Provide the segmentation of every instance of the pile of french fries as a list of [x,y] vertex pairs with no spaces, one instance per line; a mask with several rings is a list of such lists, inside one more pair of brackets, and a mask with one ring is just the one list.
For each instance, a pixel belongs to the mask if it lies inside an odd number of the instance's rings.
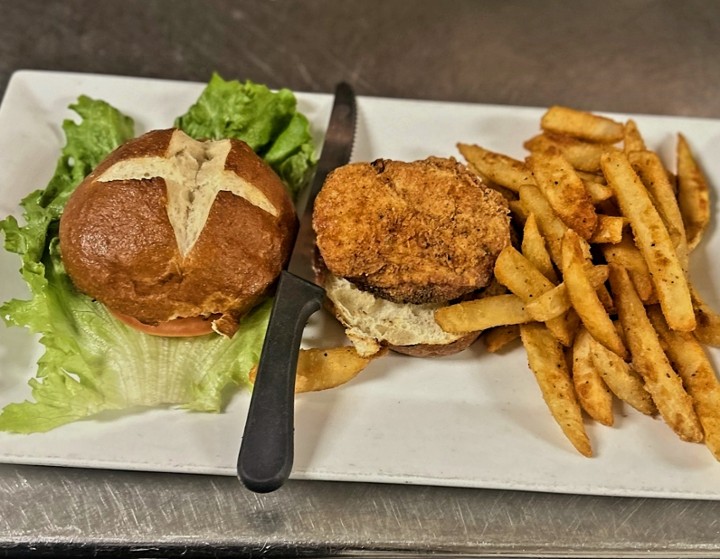
[[482,331],[488,351],[497,351],[519,336],[544,399],[563,432],[581,455],[592,456],[592,446],[585,429],[583,413],[604,425],[613,425],[613,400],[617,398],[648,416],[658,414],[683,441],[703,442],[720,461],[720,386],[703,344],[720,346],[720,317],[700,299],[688,276],[688,259],[701,240],[710,219],[709,186],[683,135],[678,134],[674,172],[646,144],[634,120],[621,122],[599,115],[556,105],[547,110],[540,121],[541,133],[522,144],[529,153],[524,162],[476,145],[457,144],[469,167],[507,198],[519,240],[500,254],[495,267],[495,279],[507,292],[440,308],[434,316],[444,330],[456,333]]

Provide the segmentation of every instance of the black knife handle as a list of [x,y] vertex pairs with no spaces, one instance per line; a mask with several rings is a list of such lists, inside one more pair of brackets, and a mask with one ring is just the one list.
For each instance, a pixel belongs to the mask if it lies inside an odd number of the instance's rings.
[[324,299],[325,291],[320,287],[283,270],[280,277],[258,368],[237,463],[238,476],[247,488],[258,493],[266,493],[276,490],[286,481],[292,468],[294,448],[294,393],[298,353],[304,328],[310,316],[320,308]]

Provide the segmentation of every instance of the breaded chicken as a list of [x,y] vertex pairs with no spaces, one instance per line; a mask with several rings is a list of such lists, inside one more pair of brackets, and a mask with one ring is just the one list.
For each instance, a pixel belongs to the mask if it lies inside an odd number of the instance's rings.
[[317,236],[317,245],[326,266],[333,275],[347,279],[361,289],[393,302],[414,304],[444,302],[458,298],[485,286],[491,278],[496,257],[510,242],[508,207],[501,195],[483,185],[479,178],[454,159],[431,157],[422,161],[404,162],[380,159],[370,163],[354,163],[336,169],[327,179],[315,203],[313,223]]

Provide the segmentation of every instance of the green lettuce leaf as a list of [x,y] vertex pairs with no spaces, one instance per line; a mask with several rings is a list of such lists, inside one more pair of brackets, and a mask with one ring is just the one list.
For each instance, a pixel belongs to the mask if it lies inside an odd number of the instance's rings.
[[175,125],[196,139],[212,139],[233,138],[245,141],[270,165],[281,178],[294,199],[306,183],[316,161],[308,120],[296,109],[296,98],[290,90],[284,88],[274,92],[265,86],[248,81],[242,83],[236,80],[227,81],[215,73],[195,104],[183,115],[177,118]]
[[[75,289],[63,266],[59,251],[57,235],[58,221],[68,197],[85,176],[113,149],[134,135],[132,120],[102,101],[81,97],[71,107],[81,118],[80,122],[66,121],[63,125],[67,141],[47,189],[34,192],[22,201],[24,225],[11,216],[0,222],[7,250],[19,254],[22,260],[21,273],[31,292],[29,300],[14,299],[0,306],[1,315],[8,325],[24,327],[39,335],[45,351],[39,361],[36,376],[29,381],[32,391],[32,400],[7,405],[0,413],[0,430],[22,433],[41,432],[109,410],[125,410],[141,407],[173,406],[195,411],[216,412],[223,409],[234,388],[248,384],[248,372],[259,359],[272,301],[266,301],[245,317],[237,333],[230,339],[215,334],[189,339],[151,336],[133,330],[113,318],[103,306]],[[256,139],[271,134],[264,142],[279,168],[288,167],[286,176],[299,176],[308,171],[302,166],[312,160],[307,146],[294,147],[294,139],[308,122],[295,112],[283,126],[278,125],[268,134],[266,126],[247,125]],[[262,100],[252,111],[257,115],[272,110],[273,104],[293,105],[283,93],[279,101]],[[214,114],[192,117],[198,131],[205,117],[214,123]],[[214,76],[213,83],[231,83]]]
[[[76,291],[64,270],[58,248],[57,238],[53,238],[45,261],[47,284],[43,300],[49,321],[31,320],[27,327],[42,334],[41,341],[47,349],[39,362],[37,376],[30,380],[33,400],[7,405],[0,414],[0,430],[22,433],[46,431],[67,423],[112,410],[124,410],[142,407],[175,406],[195,411],[217,412],[223,409],[233,387],[247,384],[249,371],[259,358],[271,304],[268,300],[244,318],[240,329],[232,339],[213,334],[197,338],[168,338],[147,335],[128,327],[110,315],[103,305]],[[13,306],[22,306],[22,300],[6,304],[3,310],[14,317]]]
[[21,203],[25,225],[20,226],[14,217],[10,216],[0,222],[0,228],[5,234],[5,249],[22,256],[21,274],[29,286],[32,297],[29,301],[14,300],[0,307],[0,312],[8,323],[29,327],[33,323],[50,325],[47,296],[48,283],[43,260],[51,241],[57,234],[57,224],[66,202],[75,188],[108,153],[134,135],[134,124],[131,118],[123,115],[107,103],[81,96],[76,103],[70,106],[81,118],[80,123],[70,120],[63,121],[62,127],[67,140],[47,188],[30,193]]

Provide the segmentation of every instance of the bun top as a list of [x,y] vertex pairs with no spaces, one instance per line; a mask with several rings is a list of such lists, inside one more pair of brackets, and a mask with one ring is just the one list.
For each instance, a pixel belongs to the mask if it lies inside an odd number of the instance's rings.
[[326,266],[333,275],[347,279],[358,287],[393,302],[418,304],[447,302],[484,287],[490,280],[497,255],[510,243],[509,211],[506,203],[500,194],[484,185],[477,176],[452,158],[431,157],[421,161],[405,162],[379,159],[371,163],[353,163],[337,169],[329,175],[315,202],[313,220],[319,252]]
[[239,318],[259,302],[279,274],[289,255],[297,225],[294,207],[282,181],[247,144],[238,140],[196,141],[180,130],[169,129],[149,132],[122,145],[109,155],[78,187],[69,199],[60,221],[60,247],[65,267],[76,287],[115,311],[150,325],[179,318],[198,317],[212,318],[215,331],[230,335],[236,330]]

